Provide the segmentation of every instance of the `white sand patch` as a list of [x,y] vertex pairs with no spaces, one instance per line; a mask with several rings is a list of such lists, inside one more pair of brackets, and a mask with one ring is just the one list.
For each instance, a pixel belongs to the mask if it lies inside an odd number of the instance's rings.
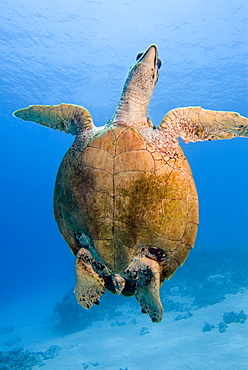
[[[179,312],[166,313],[161,324],[152,324],[146,315],[128,312],[127,306],[123,308],[123,314],[118,321],[114,320],[98,322],[80,332],[62,337],[56,337],[38,340],[40,332],[33,333],[29,328],[25,333],[26,344],[24,348],[33,351],[45,351],[52,345],[57,345],[62,349],[55,359],[44,361],[45,369],[54,370],[102,369],[117,370],[121,369],[126,370],[155,370],[159,369],[182,370],[186,369],[203,370],[211,369],[218,370],[248,370],[248,351],[247,347],[248,335],[248,320],[243,324],[237,323],[229,324],[226,332],[222,333],[216,328],[209,332],[202,332],[202,328],[205,322],[215,325],[222,321],[224,313],[232,311],[239,312],[243,310],[247,314],[248,292],[228,296],[223,302],[192,312],[193,316],[186,320],[173,321]],[[143,335],[140,335],[143,327]],[[34,369],[39,370],[38,365]]]

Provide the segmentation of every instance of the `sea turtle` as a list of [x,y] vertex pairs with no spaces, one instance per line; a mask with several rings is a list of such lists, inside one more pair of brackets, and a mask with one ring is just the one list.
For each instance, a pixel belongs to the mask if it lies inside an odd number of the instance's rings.
[[128,296],[136,295],[143,312],[148,314],[153,322],[160,322],[163,314],[163,308],[160,300],[159,289],[164,280],[169,279],[179,266],[183,264],[194,244],[198,225],[198,198],[190,167],[178,142],[178,136],[186,142],[191,142],[232,138],[238,136],[248,137],[248,119],[237,113],[205,110],[200,107],[190,107],[174,109],[165,115],[160,125],[155,127],[147,115],[148,105],[158,78],[158,70],[161,65],[156,45],[151,45],[145,52],[138,54],[135,62],[129,71],[119,103],[113,116],[105,126],[95,128],[90,114],[84,107],[68,104],[63,104],[51,106],[35,105],[14,112],[14,116],[75,135],[75,140],[63,159],[57,174],[54,196],[54,213],[61,233],[76,257],[76,281],[75,292],[78,303],[87,309],[99,302],[100,296],[105,293],[106,288],[113,293]]

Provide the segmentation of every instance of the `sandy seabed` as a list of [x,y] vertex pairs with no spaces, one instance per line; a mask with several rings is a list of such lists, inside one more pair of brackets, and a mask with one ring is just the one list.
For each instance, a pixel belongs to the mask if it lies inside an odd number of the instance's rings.
[[[163,322],[154,325],[147,316],[140,313],[127,305],[121,306],[122,314],[118,319],[99,321],[81,331],[68,335],[56,336],[47,330],[47,322],[44,322],[44,312],[50,310],[49,299],[42,301],[48,304],[44,306],[37,305],[35,313],[31,308],[33,306],[26,301],[19,305],[5,310],[1,319],[1,325],[5,324],[14,326],[13,332],[0,335],[0,350],[9,351],[17,347],[21,347],[32,352],[45,351],[52,346],[60,347],[57,357],[42,362],[42,367],[49,370],[105,369],[114,370],[120,370],[194,369],[205,370],[209,369],[220,370],[248,369],[248,319],[243,323],[232,323],[228,325],[225,331],[221,333],[218,328],[218,323],[222,322],[224,313],[233,311],[238,312],[242,310],[247,313],[248,301],[248,290],[234,295],[228,295],[224,301],[207,307],[191,311],[192,316],[186,319],[175,320],[179,312],[165,312]],[[201,331],[205,323],[216,326],[210,331]],[[17,343],[10,348],[5,344],[12,341]],[[39,364],[32,369],[40,369]]]

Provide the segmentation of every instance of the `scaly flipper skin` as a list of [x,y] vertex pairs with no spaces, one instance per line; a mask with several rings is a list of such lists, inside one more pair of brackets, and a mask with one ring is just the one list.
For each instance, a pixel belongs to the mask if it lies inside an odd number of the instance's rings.
[[58,105],[33,105],[23,109],[15,111],[13,114],[14,116],[22,119],[28,121],[36,122],[41,125],[75,135],[79,132],[84,130],[85,131],[93,130],[95,127],[92,121],[90,113],[83,107],[71,104],[62,104]]
[[87,309],[91,308],[94,304],[98,305],[99,303],[100,296],[105,293],[106,289],[105,290],[104,280],[94,270],[91,265],[92,259],[91,253],[84,248],[81,248],[78,252],[76,258],[75,268],[76,276],[76,281],[75,292],[78,303],[82,306]]
[[136,298],[139,302],[142,309],[142,313],[145,313],[149,315],[152,321],[157,323],[161,321],[163,316],[163,309],[161,301],[159,292],[160,286],[160,266],[158,262],[149,258],[145,257],[135,257],[124,272],[124,277],[128,280],[133,280],[137,282],[135,293]]
[[178,108],[172,110],[165,115],[160,125],[160,127],[171,133],[173,136],[180,137],[187,143],[201,141],[225,139],[230,139],[236,137],[248,137],[248,118],[242,116],[235,112],[216,111],[206,110],[200,107],[187,107],[185,108]]

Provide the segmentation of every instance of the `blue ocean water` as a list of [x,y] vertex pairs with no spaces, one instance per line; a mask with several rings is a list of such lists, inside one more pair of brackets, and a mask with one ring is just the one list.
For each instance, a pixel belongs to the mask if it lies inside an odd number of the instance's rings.
[[[152,43],[157,44],[162,63],[159,80],[149,107],[149,116],[157,126],[167,111],[176,107],[199,106],[208,109],[238,112],[248,118],[248,72],[247,67],[248,41],[248,5],[245,1],[207,0],[203,1],[157,0],[108,1],[98,0],[42,0],[37,3],[30,0],[2,0],[0,7],[0,62],[1,172],[1,249],[0,268],[1,306],[0,327],[24,327],[27,323],[25,334],[11,333],[24,338],[35,331],[37,323],[52,313],[56,302],[62,302],[63,297],[74,285],[74,257],[60,235],[53,217],[52,200],[56,172],[64,154],[74,140],[72,136],[14,118],[11,112],[32,104],[58,104],[62,102],[82,105],[90,111],[97,126],[105,124],[112,115],[118,102],[126,75],[138,52],[143,51]],[[211,275],[225,276],[212,292],[209,286],[199,294],[199,290],[189,291],[187,297],[197,297],[199,309],[222,301],[221,294],[237,294],[247,289],[248,272],[244,263],[247,256],[248,238],[248,140],[243,138],[191,144],[181,144],[192,168],[199,195],[200,207],[200,225],[195,247],[186,262],[162,290],[166,303],[169,289],[177,290],[183,298],[182,286],[205,286]],[[227,350],[223,368],[217,366],[209,352],[209,365],[186,367],[184,360],[172,364],[170,368],[215,369],[231,369],[235,361]],[[75,325],[84,330],[83,313],[73,306],[76,313],[74,324],[63,323],[60,333],[49,334],[56,346],[59,342],[58,337],[76,331]],[[240,332],[233,334],[227,330],[225,334],[231,341],[238,338],[240,358],[248,358],[245,342],[247,322],[240,326]],[[129,299],[106,295],[103,305],[108,313],[106,323],[111,319],[111,306],[124,304]],[[27,342],[22,341],[3,346],[2,350],[8,351],[17,347],[27,348]],[[95,307],[88,320],[95,325],[95,330],[102,330],[97,325],[99,315]],[[125,361],[112,365],[100,364],[98,368],[125,368]],[[155,359],[149,355],[150,364],[146,369],[157,369]],[[138,303],[131,299],[135,312],[140,319]],[[201,332],[201,328],[189,325],[188,330]],[[202,303],[212,293],[216,299]],[[139,336],[137,340],[150,339],[148,334]],[[38,331],[32,340],[36,343],[40,340]],[[75,362],[73,369],[84,368],[81,361],[80,366]],[[149,328],[153,328],[148,317],[144,316]],[[241,311],[233,303],[231,311]],[[127,369],[145,368],[138,364]],[[124,339],[120,343],[119,351],[126,344]],[[56,369],[46,361],[47,369]],[[102,335],[108,338],[110,334],[106,331]],[[172,312],[180,313],[174,306]],[[49,326],[43,322],[44,331]],[[148,357],[147,349],[142,355]],[[62,332],[65,324],[67,333]],[[5,344],[4,334],[0,334]],[[223,344],[223,354],[227,347]],[[122,331],[122,325],[116,325]]]

